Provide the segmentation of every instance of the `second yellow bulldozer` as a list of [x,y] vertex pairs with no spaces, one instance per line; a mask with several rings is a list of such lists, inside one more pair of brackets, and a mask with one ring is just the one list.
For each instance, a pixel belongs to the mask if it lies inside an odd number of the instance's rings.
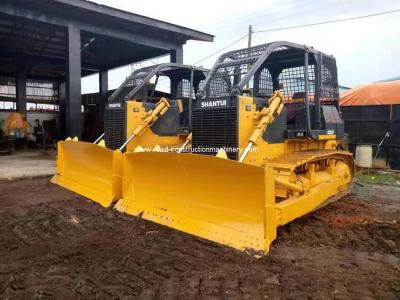
[[187,144],[190,140],[190,120],[191,100],[199,89],[199,85],[205,79],[207,70],[200,68],[174,63],[167,63],[135,70],[109,98],[105,112],[104,133],[93,143],[84,142],[69,138],[58,143],[57,170],[52,182],[86,197],[104,206],[108,207],[122,196],[122,164],[123,152],[158,151],[162,147],[180,147]]
[[277,227],[285,224],[345,195],[351,188],[353,162],[351,154],[340,149],[339,144],[344,134],[344,125],[340,115],[337,73],[335,58],[307,46],[286,42],[275,42],[229,52],[219,58],[205,80],[204,84],[193,103],[191,114],[192,142],[190,153],[162,152],[125,152],[122,157],[122,199],[117,202],[115,208],[125,213],[137,216],[259,256],[268,252],[272,241],[277,237]]

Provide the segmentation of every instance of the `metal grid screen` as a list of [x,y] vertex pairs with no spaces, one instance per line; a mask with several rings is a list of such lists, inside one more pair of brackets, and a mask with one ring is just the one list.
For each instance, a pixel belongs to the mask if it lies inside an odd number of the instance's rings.
[[134,87],[141,85],[149,74],[158,66],[156,64],[155,66],[145,67],[147,68],[142,68],[131,73],[131,74],[117,90],[112,94],[110,98],[115,102],[121,103],[125,101],[125,97],[128,93],[132,91]]
[[260,97],[269,97],[272,95],[273,91],[273,85],[272,76],[270,72],[267,68],[264,68],[260,73],[259,77],[258,88],[257,96]]
[[205,82],[205,92],[203,96],[210,99],[216,99],[228,97],[231,95],[232,87],[240,82],[244,75],[246,75],[260,57],[260,56],[267,48],[269,44],[265,44],[247,49],[243,49],[229,52],[221,56],[216,63],[211,71],[209,80]]
[[107,148],[114,150],[118,149],[125,141],[126,136],[125,135],[126,122],[125,113],[125,105],[121,105],[121,108],[106,108],[105,112],[104,121],[104,125],[105,135],[104,139],[106,143]]
[[237,121],[236,108],[225,108],[223,109],[206,109],[208,110],[197,109],[193,111],[192,120],[192,130],[193,136],[192,147],[192,151],[199,154],[214,155],[216,154],[218,149],[224,148],[227,154],[230,159],[237,159],[238,152],[236,152],[237,146]]
[[[188,98],[190,97],[191,87],[190,80],[186,79],[181,79],[183,80],[180,80],[177,86],[177,98]],[[192,92],[192,98],[193,96],[194,92],[193,94]]]
[[336,62],[334,58],[329,56],[324,55],[322,58],[321,84],[321,103],[333,103],[335,104],[339,102],[339,95],[338,84],[337,69]]
[[[279,76],[279,83],[283,84],[283,88],[282,92],[287,103],[294,102],[304,102],[305,94],[305,85],[304,66],[295,67],[283,69]],[[315,69],[314,65],[308,65],[308,75],[309,85],[308,89],[310,102],[314,100],[315,90]]]
[[[231,96],[232,88],[239,83],[242,79],[256,63],[260,57],[268,48],[271,44],[267,44],[247,49],[243,49],[227,53],[221,56],[212,69],[210,78],[205,84],[203,98],[216,99]],[[271,59],[271,63],[284,59],[290,56],[297,58],[298,64],[283,69],[279,75],[279,82],[284,84],[283,92],[286,101],[290,102],[295,99],[304,98],[305,84],[303,58],[304,52],[299,48],[296,54],[290,47],[282,46],[273,50],[270,55]],[[332,98],[337,88],[332,80],[336,73],[336,67],[334,58],[325,57],[323,67],[322,78],[326,80],[321,83],[326,85],[325,93],[327,97]],[[254,77],[248,82],[248,86],[253,87],[254,83],[258,84],[256,96],[270,96],[273,92],[274,87],[271,73],[268,68],[264,67],[259,74],[258,81],[253,83]],[[310,60],[308,68],[308,74],[310,102],[314,100],[316,91],[315,84],[316,68],[314,63]]]

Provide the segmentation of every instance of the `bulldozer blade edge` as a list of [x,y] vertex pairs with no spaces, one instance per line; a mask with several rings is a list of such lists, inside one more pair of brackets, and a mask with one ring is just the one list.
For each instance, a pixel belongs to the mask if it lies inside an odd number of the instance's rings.
[[[345,195],[351,187],[351,172],[347,164],[340,160],[329,170],[320,169],[316,174],[316,185],[300,193],[295,192],[291,198],[278,200],[277,187],[281,182],[277,178],[276,171],[272,166],[262,167],[256,166],[218,157],[192,154],[164,153],[124,153],[123,158],[123,171],[122,198],[114,207],[121,212],[136,216],[203,238],[243,251],[253,256],[259,257],[268,253],[271,244],[276,238],[278,226],[282,226],[317,209],[329,202]],[[305,175],[298,174],[299,178],[305,182]]]
[[173,228],[225,245],[244,251],[259,255],[268,251],[270,243],[276,236],[276,227],[273,204],[275,200],[273,175],[271,170],[216,157],[192,154],[162,153],[125,153],[123,159],[123,198],[114,206],[119,211],[146,219]]
[[122,158],[122,153],[118,151],[114,151],[91,143],[68,141],[63,141],[58,143],[57,171],[51,182],[63,187],[98,203],[104,207],[108,207],[117,199],[121,197]]

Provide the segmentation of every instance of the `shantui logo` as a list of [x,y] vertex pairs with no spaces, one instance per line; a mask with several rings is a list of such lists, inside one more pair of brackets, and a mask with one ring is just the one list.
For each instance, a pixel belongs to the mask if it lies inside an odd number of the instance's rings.
[[119,103],[110,103],[109,106],[109,108],[120,108],[121,106],[121,104]]
[[216,100],[212,101],[205,101],[201,103],[201,108],[214,107],[226,107],[227,105],[227,100]]

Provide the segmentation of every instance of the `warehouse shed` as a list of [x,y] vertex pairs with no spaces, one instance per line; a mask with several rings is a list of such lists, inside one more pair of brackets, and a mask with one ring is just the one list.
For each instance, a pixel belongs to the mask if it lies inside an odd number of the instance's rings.
[[99,92],[101,96],[96,104],[99,117],[102,121],[104,114],[104,105],[107,99],[108,89],[108,70],[141,61],[169,54],[171,62],[183,63],[183,46],[188,40],[213,41],[213,36],[202,32],[83,0],[1,0],[0,8],[0,112],[17,111],[29,116],[30,113],[45,112],[51,111],[58,116],[60,137],[73,136],[81,137],[83,126],[81,91],[81,77],[97,73],[99,74]]
[[[341,108],[345,124],[345,131],[349,137],[349,148],[354,153],[357,145],[366,144],[373,145],[374,153],[380,159],[385,161],[388,166],[393,169],[400,169],[400,81],[394,81],[390,82],[381,82],[360,86],[352,89],[346,92],[341,95]],[[381,147],[377,146],[381,143]]]

